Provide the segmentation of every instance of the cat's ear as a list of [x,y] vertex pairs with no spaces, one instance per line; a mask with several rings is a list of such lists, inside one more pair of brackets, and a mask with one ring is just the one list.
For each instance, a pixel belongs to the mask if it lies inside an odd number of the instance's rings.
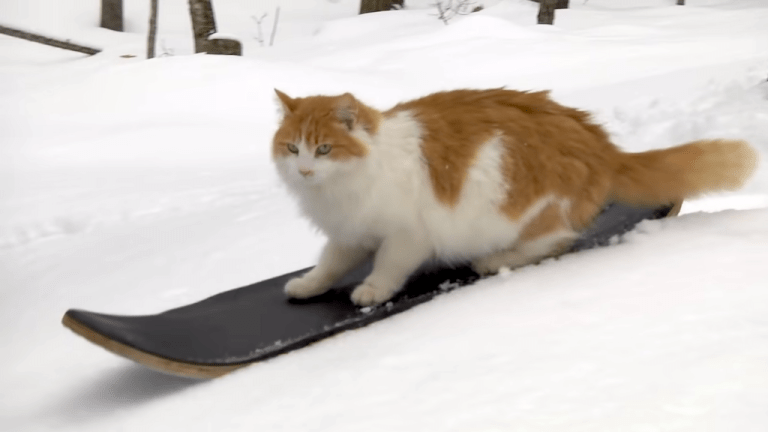
[[338,119],[351,131],[356,123],[358,118],[358,102],[352,94],[348,93],[345,93],[339,97],[336,114]]
[[297,101],[286,94],[277,89],[274,89],[282,108],[283,113],[287,115],[288,114],[292,114],[296,109],[297,105]]

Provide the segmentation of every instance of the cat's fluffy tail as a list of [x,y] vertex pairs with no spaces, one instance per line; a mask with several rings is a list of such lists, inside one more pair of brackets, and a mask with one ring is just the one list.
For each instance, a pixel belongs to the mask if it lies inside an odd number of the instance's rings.
[[709,192],[736,190],[742,186],[755,170],[758,159],[758,152],[745,141],[719,139],[715,140],[702,140],[671,148],[637,153],[622,153],[615,173],[612,195],[615,200],[635,205],[648,206],[677,202]]

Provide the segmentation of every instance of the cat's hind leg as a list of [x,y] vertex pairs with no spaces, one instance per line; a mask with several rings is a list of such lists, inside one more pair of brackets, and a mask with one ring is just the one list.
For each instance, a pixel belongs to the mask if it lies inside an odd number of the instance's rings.
[[538,238],[534,240],[519,244],[514,247],[489,254],[473,261],[472,266],[473,270],[482,276],[494,274],[498,273],[502,268],[513,269],[527,265],[537,263],[547,258],[557,256],[565,252],[577,237],[568,233],[562,232]]
[[479,257],[472,262],[473,270],[481,275],[497,274],[502,268],[513,269],[538,262],[549,257],[557,256],[565,252],[578,236],[578,233],[571,229],[565,217],[565,210],[560,203],[551,203],[545,208],[525,226],[516,242],[511,247]]
[[319,262],[314,268],[302,276],[290,280],[285,287],[285,292],[289,297],[303,299],[313,297],[324,293],[329,290],[334,283],[354,268],[370,255],[370,250],[362,248],[353,247],[339,244],[330,239],[322,251]]

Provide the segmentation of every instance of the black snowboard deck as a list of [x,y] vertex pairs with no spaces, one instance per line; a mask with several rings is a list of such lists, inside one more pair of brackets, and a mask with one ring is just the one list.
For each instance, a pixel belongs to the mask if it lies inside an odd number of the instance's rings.
[[[309,270],[305,269],[221,293],[195,303],[153,315],[136,316],[104,314],[76,309],[69,309],[62,318],[63,325],[97,345],[155,370],[179,376],[202,378],[218,377],[241,367],[300,348],[343,331],[358,328],[411,308],[444,292],[473,283],[480,277],[467,266],[444,268],[422,268],[411,277],[404,288],[395,298],[383,305],[372,308],[360,308],[350,301],[350,293],[370,272],[372,265],[369,261],[350,273],[326,294],[307,300],[289,300],[282,291],[287,281]],[[571,252],[607,245],[612,237],[623,234],[645,219],[657,219],[676,215],[680,208],[679,204],[653,209],[631,207],[619,204],[608,205],[592,225],[572,247]]]

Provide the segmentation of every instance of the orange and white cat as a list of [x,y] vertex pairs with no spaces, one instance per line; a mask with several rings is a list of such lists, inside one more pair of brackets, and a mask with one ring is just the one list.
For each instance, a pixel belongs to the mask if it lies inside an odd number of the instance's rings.
[[375,305],[389,300],[420,265],[429,260],[450,262],[471,261],[475,270],[484,275],[533,263],[564,252],[608,202],[615,201],[642,206],[656,206],[680,201],[707,192],[738,189],[756,167],[757,153],[746,142],[735,140],[703,140],[668,149],[624,154],[613,144],[603,129],[590,121],[588,113],[560,105],[549,98],[547,93],[495,89],[443,91],[401,104],[382,112],[363,104],[351,94],[292,98],[276,90],[284,115],[273,141],[273,157],[280,175],[297,198],[303,213],[329,238],[316,267],[304,275],[289,282],[284,289],[289,297],[306,298],[325,293],[334,282],[373,253],[373,271],[352,293],[352,301],[359,305]]

